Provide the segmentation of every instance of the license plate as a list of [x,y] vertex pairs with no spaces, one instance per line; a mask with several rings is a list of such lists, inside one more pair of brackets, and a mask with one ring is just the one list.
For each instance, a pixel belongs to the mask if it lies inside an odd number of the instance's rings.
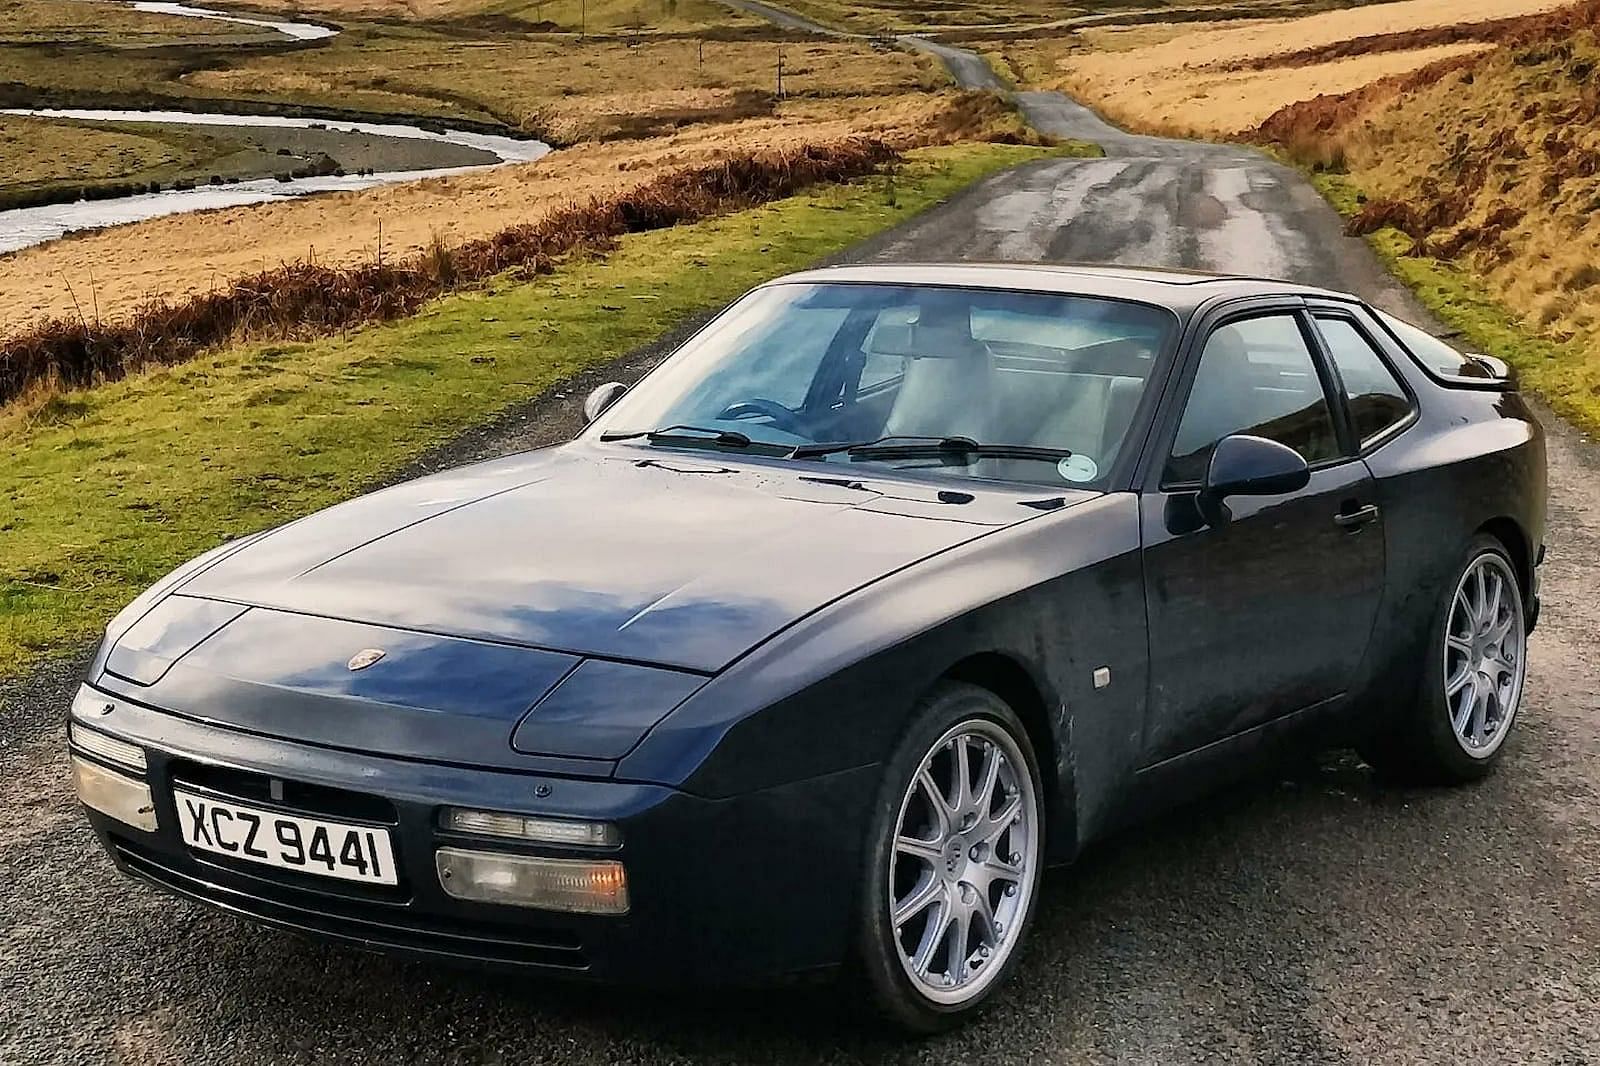
[[272,867],[367,884],[392,885],[399,883],[388,830],[291,815],[174,789],[182,838],[190,847]]

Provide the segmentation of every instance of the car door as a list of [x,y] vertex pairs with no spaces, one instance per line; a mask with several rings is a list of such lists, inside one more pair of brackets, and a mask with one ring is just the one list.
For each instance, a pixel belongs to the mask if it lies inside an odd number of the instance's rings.
[[[1305,307],[1266,303],[1202,323],[1166,416],[1144,467],[1141,512],[1151,672],[1144,761],[1149,766],[1310,708],[1332,704],[1350,690],[1365,653],[1381,592],[1384,560],[1381,522],[1370,474],[1358,455],[1345,408]],[[1211,452],[1220,439],[1238,432],[1269,438],[1297,450],[1312,468],[1305,488],[1283,496],[1228,498],[1229,521],[1208,525],[1195,503]]]

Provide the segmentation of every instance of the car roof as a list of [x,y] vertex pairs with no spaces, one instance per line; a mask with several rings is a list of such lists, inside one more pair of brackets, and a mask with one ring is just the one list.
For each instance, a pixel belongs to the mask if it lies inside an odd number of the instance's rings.
[[923,264],[873,264],[822,268],[778,278],[770,284],[815,283],[838,283],[965,287],[1124,299],[1159,305],[1185,315],[1216,297],[1307,296],[1353,301],[1358,298],[1334,291],[1272,279],[1181,270],[1079,264],[931,263]]

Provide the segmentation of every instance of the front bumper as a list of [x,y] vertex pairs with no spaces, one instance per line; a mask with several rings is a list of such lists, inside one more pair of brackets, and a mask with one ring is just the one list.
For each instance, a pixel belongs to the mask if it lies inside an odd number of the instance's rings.
[[[95,831],[121,870],[184,897],[277,927],[366,948],[437,959],[633,984],[752,982],[831,967],[847,954],[861,860],[861,831],[879,774],[871,766],[729,799],[711,800],[657,785],[487,771],[367,756],[255,736],[176,716],[115,697],[115,711],[86,725],[143,746],[158,825],[150,834],[84,807]],[[393,835],[400,885],[391,888],[349,884],[237,861],[190,849],[179,836],[173,784],[180,781],[260,804],[273,778],[283,782],[285,811],[386,826]],[[435,850],[444,846],[563,858],[616,858],[625,864],[632,908],[622,917],[568,914],[459,900],[442,891],[435,866]],[[539,845],[447,832],[438,823],[445,805],[610,822],[620,827],[623,842],[614,851]]]
[[1542,609],[1542,567],[1546,557],[1546,546],[1540,545],[1534,560],[1529,601],[1527,605],[1527,630],[1530,635],[1537,627]]

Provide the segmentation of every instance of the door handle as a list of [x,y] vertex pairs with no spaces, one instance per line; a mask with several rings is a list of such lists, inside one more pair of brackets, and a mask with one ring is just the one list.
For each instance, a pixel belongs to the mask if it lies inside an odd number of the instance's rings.
[[1346,530],[1354,531],[1378,519],[1380,515],[1380,508],[1374,504],[1368,504],[1359,508],[1339,512],[1334,518],[1335,524]]

